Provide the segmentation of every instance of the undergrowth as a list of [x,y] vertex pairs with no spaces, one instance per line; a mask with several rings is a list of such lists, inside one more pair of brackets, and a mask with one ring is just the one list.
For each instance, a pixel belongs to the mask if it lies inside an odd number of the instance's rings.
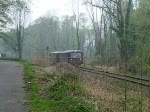
[[[56,79],[54,78],[56,74],[52,73],[48,73],[45,78],[39,79],[42,77],[39,77],[39,76],[30,65],[29,63],[25,62],[23,62],[24,68],[26,89],[28,96],[27,98],[29,109],[30,112],[93,112],[94,110],[94,108],[91,102],[88,100],[88,96],[81,83],[80,82],[78,75],[70,73],[66,73],[62,75],[57,75],[58,78]],[[39,93],[43,88],[39,83],[38,85],[38,81],[44,80],[48,81],[47,78],[51,78],[52,80],[56,80],[53,82],[55,83],[44,89],[48,97],[45,97],[43,94],[39,94]]]

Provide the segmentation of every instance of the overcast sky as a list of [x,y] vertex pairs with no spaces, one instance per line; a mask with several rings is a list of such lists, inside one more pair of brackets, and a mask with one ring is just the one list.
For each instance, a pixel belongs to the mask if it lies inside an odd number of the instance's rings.
[[39,17],[45,14],[49,11],[54,15],[60,16],[65,15],[71,15],[72,13],[71,5],[72,3],[71,1],[73,0],[32,0],[31,13],[32,20],[34,20]]

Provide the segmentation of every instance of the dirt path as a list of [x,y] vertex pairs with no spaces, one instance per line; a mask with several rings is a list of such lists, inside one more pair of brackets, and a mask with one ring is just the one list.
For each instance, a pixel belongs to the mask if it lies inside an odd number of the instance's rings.
[[23,75],[23,66],[14,62],[8,62],[0,61],[0,112],[27,112],[27,109],[23,103],[23,101],[25,97],[25,92],[23,88],[22,87],[24,86]]

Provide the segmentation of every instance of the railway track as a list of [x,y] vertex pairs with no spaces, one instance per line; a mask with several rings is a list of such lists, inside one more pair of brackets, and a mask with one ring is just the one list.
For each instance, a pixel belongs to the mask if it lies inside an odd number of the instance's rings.
[[97,74],[103,75],[109,77],[114,78],[120,80],[128,81],[129,82],[138,84],[143,86],[147,86],[150,87],[150,80],[146,79],[144,79],[137,77],[129,76],[121,74],[113,73],[104,71],[100,71],[88,68],[80,67],[79,70],[80,70],[92,73]]

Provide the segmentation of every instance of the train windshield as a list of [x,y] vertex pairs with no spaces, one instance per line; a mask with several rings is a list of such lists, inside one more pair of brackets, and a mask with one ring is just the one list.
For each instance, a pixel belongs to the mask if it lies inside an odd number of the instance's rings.
[[81,53],[71,53],[71,58],[81,58]]

